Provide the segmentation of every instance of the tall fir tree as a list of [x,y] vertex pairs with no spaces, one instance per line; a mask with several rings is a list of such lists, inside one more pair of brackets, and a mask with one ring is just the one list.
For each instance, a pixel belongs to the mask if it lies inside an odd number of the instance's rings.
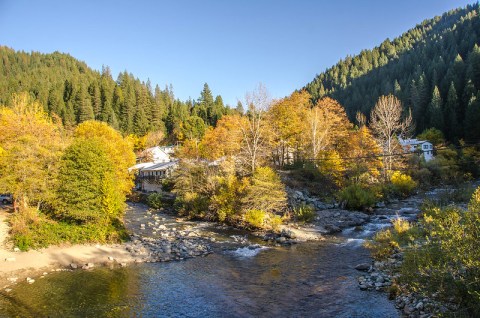
[[458,99],[454,83],[451,82],[448,92],[446,101],[444,105],[444,112],[445,134],[448,140],[452,140],[456,137],[461,137],[458,132],[459,130],[457,116],[457,111],[459,107],[458,104]]
[[467,106],[464,128],[465,141],[468,143],[479,143],[480,141],[480,90],[477,96],[472,96]]
[[94,119],[94,114],[92,106],[90,97],[87,92],[84,84],[82,83],[79,88],[75,95],[74,109],[76,109],[76,122],[81,123],[85,121]]
[[444,129],[444,120],[442,108],[443,104],[441,96],[439,90],[437,86],[435,86],[432,95],[432,97],[428,110],[429,126],[432,127],[442,130]]

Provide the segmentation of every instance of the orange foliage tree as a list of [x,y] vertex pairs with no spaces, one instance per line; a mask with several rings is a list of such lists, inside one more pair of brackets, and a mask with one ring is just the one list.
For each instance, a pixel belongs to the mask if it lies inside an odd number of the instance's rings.
[[273,155],[274,163],[279,166],[283,166],[288,163],[292,163],[292,161],[303,149],[303,145],[305,125],[304,126],[307,111],[310,107],[310,94],[304,90],[300,92],[295,92],[291,95],[274,103],[268,112],[268,121],[272,129],[272,135],[270,139]]

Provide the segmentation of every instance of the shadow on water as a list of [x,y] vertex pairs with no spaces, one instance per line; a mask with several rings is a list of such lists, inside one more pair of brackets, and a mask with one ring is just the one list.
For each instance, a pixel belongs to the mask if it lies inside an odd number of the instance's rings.
[[62,272],[50,274],[31,285],[19,283],[7,297],[0,297],[0,317],[219,317],[399,317],[393,305],[384,294],[375,292],[361,292],[357,287],[355,265],[369,260],[368,252],[356,245],[342,245],[332,241],[300,244],[285,248],[254,248],[255,254],[245,249],[218,253],[181,262],[140,264],[113,270],[102,268],[89,271]]

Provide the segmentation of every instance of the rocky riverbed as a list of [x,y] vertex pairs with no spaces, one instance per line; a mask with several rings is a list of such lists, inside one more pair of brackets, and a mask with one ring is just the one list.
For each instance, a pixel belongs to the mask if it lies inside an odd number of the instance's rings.
[[211,253],[212,249],[209,243],[213,240],[204,234],[207,223],[197,222],[190,222],[162,212],[152,210],[142,204],[136,203],[130,203],[125,218],[125,224],[127,229],[131,234],[132,241],[125,243],[125,249],[130,253],[136,262],[160,262],[176,260],[181,260],[197,256],[204,256]]

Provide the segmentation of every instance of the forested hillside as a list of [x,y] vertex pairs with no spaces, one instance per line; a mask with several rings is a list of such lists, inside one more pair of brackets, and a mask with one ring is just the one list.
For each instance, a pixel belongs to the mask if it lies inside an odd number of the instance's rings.
[[151,131],[165,131],[172,141],[201,136],[208,125],[215,125],[216,122],[227,110],[220,95],[214,98],[207,84],[205,84],[198,100],[181,101],[175,98],[171,86],[162,89],[157,86],[153,89],[148,81],[142,82],[126,71],[119,74],[115,82],[108,67],[104,67],[101,73],[90,68],[83,62],[77,60],[69,55],[57,52],[50,54],[17,52],[7,47],[0,46],[0,104],[8,105],[13,93],[28,92],[42,104],[51,116],[59,116],[66,126],[75,125],[90,119],[104,121],[125,134],[134,134],[141,136]]
[[423,22],[392,41],[386,40],[379,46],[371,50],[364,50],[358,55],[346,58],[317,76],[305,87],[315,101],[326,95],[337,99],[345,108],[350,118],[354,120],[357,110],[368,116],[379,96],[394,93],[402,102],[405,109],[411,108],[417,134],[430,127],[441,129],[450,141],[455,141],[461,138],[468,142],[478,142],[480,138],[480,94],[480,31],[479,4],[474,4],[461,9],[457,9]]

